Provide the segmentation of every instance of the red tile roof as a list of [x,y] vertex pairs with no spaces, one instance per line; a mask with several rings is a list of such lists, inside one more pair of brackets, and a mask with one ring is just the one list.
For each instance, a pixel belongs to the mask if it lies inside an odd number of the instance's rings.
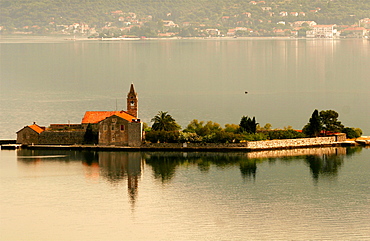
[[31,125],[27,126],[36,132],[40,134],[40,133],[44,131],[44,129],[36,124]]
[[97,123],[113,115],[116,115],[130,122],[132,122],[132,119],[138,119],[124,111],[87,111],[84,116],[81,123],[84,124],[93,123]]
[[115,114],[115,115],[131,122],[132,122],[133,119],[135,119],[136,121],[137,117],[131,115],[124,111],[119,111],[119,112]]
[[336,24],[332,24],[330,25],[314,25],[311,27],[318,28],[323,28],[326,27],[324,28],[330,27],[334,27],[335,25]]
[[344,31],[362,31],[367,30],[363,27],[350,27],[343,30]]

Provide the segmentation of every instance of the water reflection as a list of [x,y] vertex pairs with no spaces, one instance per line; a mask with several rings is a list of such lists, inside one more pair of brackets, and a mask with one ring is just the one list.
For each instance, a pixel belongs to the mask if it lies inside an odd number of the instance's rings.
[[320,175],[333,177],[337,175],[340,167],[343,162],[343,156],[332,155],[328,155],[316,156],[312,155],[310,156],[306,156],[305,158],[305,162],[309,165],[312,176],[315,180],[318,180]]
[[141,175],[142,163],[142,154],[135,152],[107,152],[85,151],[75,151],[53,150],[31,150],[21,149],[17,151],[17,159],[24,164],[29,165],[42,165],[43,162],[64,162],[62,163],[78,162],[82,163],[85,176],[87,179],[98,180],[102,178],[115,185],[124,181],[127,180],[127,184],[128,194],[130,198],[130,202],[134,204],[138,194],[138,183]]
[[131,203],[134,204],[137,198],[138,192],[138,183],[141,175],[142,157],[142,153],[119,152],[100,152],[98,158],[102,176],[112,183],[116,183],[121,181],[127,179],[127,184],[128,192],[130,199]]
[[240,164],[240,170],[243,178],[245,178],[249,179],[253,178],[254,181],[256,178],[257,167],[257,163],[256,160],[250,160],[252,161],[246,160],[248,161],[241,161]]
[[361,151],[363,149],[358,147],[348,148],[335,149],[335,152],[331,153],[325,153],[321,155],[308,155],[305,157],[305,161],[310,168],[311,173],[314,180],[317,181],[321,177],[333,177],[337,176],[340,168],[344,161],[344,157],[353,155]]
[[200,152],[201,153],[193,152],[186,153],[178,152],[110,152],[76,151],[34,150],[20,150],[17,152],[19,161],[28,164],[39,164],[46,161],[71,162],[81,161],[84,167],[85,176],[93,179],[102,178],[113,184],[117,184],[127,180],[128,193],[131,201],[134,204],[138,194],[139,181],[142,173],[143,163],[152,168],[154,178],[164,182],[168,182],[172,180],[176,174],[177,169],[182,166],[188,166],[192,165],[197,166],[199,171],[205,174],[209,172],[212,166],[221,169],[232,167],[239,167],[240,173],[243,179],[251,179],[256,180],[258,173],[258,166],[264,162],[275,163],[279,162],[288,163],[302,161],[309,167],[313,178],[316,182],[319,178],[332,177],[337,176],[345,156],[349,156],[361,151],[362,148],[327,147],[329,148],[311,148],[287,150],[280,150],[243,153],[234,152],[230,153]]
[[145,158],[145,162],[152,167],[154,173],[154,177],[161,180],[163,182],[169,181],[174,177],[177,167],[183,165],[197,165],[199,170],[204,173],[208,172],[212,164],[219,168],[224,168],[230,166],[236,165],[244,159],[246,159],[245,153],[192,153],[170,152],[154,152],[152,153],[147,153]]

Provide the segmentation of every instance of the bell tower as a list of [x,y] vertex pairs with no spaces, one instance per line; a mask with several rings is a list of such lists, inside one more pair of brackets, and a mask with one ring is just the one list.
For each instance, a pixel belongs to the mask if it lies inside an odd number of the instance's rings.
[[133,83],[132,82],[130,89],[130,90],[127,96],[127,113],[128,113],[133,116],[138,117],[138,96],[136,92],[135,91]]

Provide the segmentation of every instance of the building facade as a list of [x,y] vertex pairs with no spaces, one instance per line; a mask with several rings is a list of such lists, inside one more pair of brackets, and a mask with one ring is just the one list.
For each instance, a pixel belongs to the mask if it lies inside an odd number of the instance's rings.
[[35,144],[39,144],[39,134],[45,131],[45,127],[42,127],[38,125],[34,122],[33,125],[26,126],[17,132],[17,138],[16,143],[19,144],[25,144],[30,145]]
[[313,25],[311,30],[307,31],[306,32],[306,37],[309,38],[333,38],[338,37],[337,33],[337,29],[335,29],[336,25],[334,24],[332,25]]
[[99,135],[98,139],[98,143],[102,145],[130,146],[134,147],[135,146],[140,146],[141,144],[142,123],[137,119],[127,120],[126,115],[122,113],[117,113],[99,122],[98,127],[98,131]]

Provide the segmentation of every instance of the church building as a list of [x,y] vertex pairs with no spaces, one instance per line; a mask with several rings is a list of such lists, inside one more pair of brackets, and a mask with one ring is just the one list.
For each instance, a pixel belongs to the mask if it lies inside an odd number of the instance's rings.
[[103,145],[125,146],[136,147],[141,146],[142,140],[142,124],[138,116],[138,96],[132,83],[127,98],[127,111],[86,111],[81,123],[82,124],[51,124],[49,128],[40,127],[35,124],[25,127],[17,132],[17,143],[22,144],[57,144],[62,145],[81,144],[85,144],[87,131],[90,131],[98,136],[98,137],[94,144]]

